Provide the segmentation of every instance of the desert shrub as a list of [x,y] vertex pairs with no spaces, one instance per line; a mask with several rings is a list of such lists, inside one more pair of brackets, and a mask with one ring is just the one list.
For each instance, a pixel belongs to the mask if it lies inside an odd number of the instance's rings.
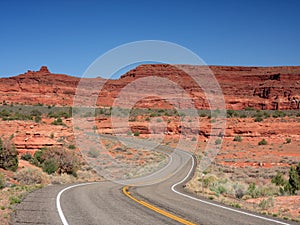
[[291,143],[291,139],[290,138],[286,138],[286,142],[284,143],[288,144]]
[[46,149],[47,148],[43,148],[35,152],[33,158],[32,163],[37,166],[41,167],[42,164],[44,160],[42,158],[43,153]]
[[256,186],[255,183],[250,183],[247,190],[248,194],[253,198],[257,198],[259,195],[259,193],[257,189],[256,190]]
[[61,184],[74,183],[76,181],[74,176],[67,174],[63,173],[65,174],[61,174],[60,176],[54,175],[50,175],[50,179],[52,184]]
[[52,122],[52,125],[60,125],[65,126],[65,125],[60,117],[56,119]]
[[278,194],[278,188],[272,185],[268,185],[270,186],[262,186],[258,188],[258,193],[260,197],[271,196]]
[[58,169],[58,164],[55,160],[51,159],[47,159],[43,162],[42,167],[43,171],[49,174],[55,173]]
[[238,135],[239,136],[235,136],[233,140],[233,141],[240,142],[242,141],[242,137]]
[[243,113],[243,114],[240,115],[240,118],[247,118],[247,115]]
[[282,173],[277,173],[276,176],[274,176],[271,180],[271,182],[278,186],[284,186],[286,182],[284,179],[284,178]]
[[233,188],[234,194],[236,198],[241,199],[246,193],[247,192],[245,186],[241,184],[237,183],[236,182],[233,186]]
[[41,122],[42,118],[41,116],[36,116],[34,120],[36,123],[37,123]]
[[227,114],[228,119],[229,118],[233,117],[237,117],[238,115],[239,114],[235,111],[230,109],[226,111],[228,112],[226,112]]
[[196,137],[194,137],[190,140],[192,141],[196,141],[197,140]]
[[6,169],[7,170],[16,171],[18,167],[18,153],[14,145],[11,141],[12,140],[2,140],[0,137],[0,168]]
[[5,109],[3,109],[0,113],[0,117],[2,118],[9,117],[10,116],[10,112]]
[[262,139],[259,143],[258,141],[258,145],[267,145],[269,143],[264,139]]
[[[206,186],[206,188],[210,186],[212,184],[218,180],[218,178],[216,176],[212,175],[207,175],[209,176],[205,176],[203,181],[204,185],[205,188]],[[202,181],[202,178],[200,178],[199,181]]]
[[33,116],[41,116],[42,114],[39,110],[35,109],[31,111],[30,115]]
[[219,185],[213,186],[209,189],[212,191],[214,191],[217,196],[219,196],[221,194],[226,193],[226,190],[224,186],[220,184]]
[[[50,173],[56,172],[59,174],[64,173],[71,174],[75,174],[78,169],[79,163],[78,159],[74,153],[68,150],[66,150],[62,148],[51,148],[47,149],[42,149],[38,151],[34,154],[34,159],[33,161],[35,165],[42,167],[45,172]],[[56,169],[56,171],[53,170]]]
[[222,143],[221,139],[217,139],[216,141],[215,139],[215,144],[218,145],[220,145]]
[[153,112],[148,116],[152,117],[156,117],[157,115],[157,114]]
[[285,117],[286,115],[287,114],[283,111],[279,111],[277,110],[273,113],[272,117],[276,118],[281,117]]
[[49,181],[48,180],[47,174],[43,173],[40,169],[34,168],[25,168],[15,173],[14,177],[19,183],[24,185],[39,184],[45,184]]
[[76,146],[73,144],[69,145],[68,148],[72,150],[76,149]]
[[254,122],[262,122],[263,120],[264,119],[260,116],[256,116],[258,117],[255,117]]
[[0,189],[4,188],[6,185],[6,179],[3,173],[0,172]]
[[23,196],[19,195],[21,196],[10,196],[9,201],[10,201],[10,205],[17,204],[21,203],[21,197]]
[[263,115],[265,118],[269,118],[270,116],[270,114],[269,113],[265,111],[264,113],[263,111]]
[[33,159],[32,155],[29,153],[24,153],[26,154],[22,154],[21,157],[22,160],[29,161]]
[[161,118],[157,118],[156,122],[158,123],[162,122],[162,119]]
[[245,107],[245,110],[248,111],[253,111],[255,109],[252,107]]
[[72,115],[72,108],[69,108],[68,112],[62,111],[54,112],[52,111],[48,113],[47,117],[52,118],[56,118],[56,119],[64,117],[65,119],[66,117],[66,119],[71,117]]
[[140,134],[140,132],[139,131],[135,131],[134,134],[134,136],[139,136]]
[[249,195],[253,198],[269,196],[277,195],[278,193],[278,188],[274,185],[262,186],[256,187],[255,183],[250,183],[247,191]]
[[259,207],[263,210],[265,210],[269,208],[274,206],[274,199],[271,197],[267,198],[269,199],[264,199],[259,203]]

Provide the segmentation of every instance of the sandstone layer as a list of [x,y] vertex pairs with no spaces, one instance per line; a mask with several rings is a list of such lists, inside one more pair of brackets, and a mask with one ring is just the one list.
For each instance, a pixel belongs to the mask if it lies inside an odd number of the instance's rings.
[[[52,74],[45,65],[38,71],[29,71],[23,74],[13,77],[0,79],[0,102],[7,104],[13,103],[30,104],[59,105],[73,105],[73,101],[75,93],[80,93],[82,96],[80,100],[82,104],[93,104],[93,99],[90,103],[89,101],[93,95],[97,106],[113,106],[115,98],[119,95],[122,90],[130,84],[133,88],[129,89],[127,100],[129,101],[139,99],[135,106],[145,108],[171,108],[170,99],[174,99],[181,104],[180,107],[185,107],[186,100],[192,100],[197,109],[208,109],[209,105],[202,87],[209,87],[209,82],[206,78],[207,74],[214,74],[220,86],[225,99],[227,109],[243,109],[250,107],[257,109],[284,110],[300,109],[300,66],[264,67],[217,66],[212,66],[206,67],[202,66],[180,65],[175,66],[162,64],[148,64],[146,65],[141,65],[121,76],[121,78],[116,80],[107,80],[100,78],[81,78],[60,74]],[[181,94],[174,86],[161,83],[161,78],[174,83],[183,90]],[[138,83],[139,79],[152,77],[151,83],[143,82]],[[192,79],[191,74],[199,78],[201,84],[197,83]],[[77,89],[79,82],[81,85],[81,91]],[[152,97],[149,93],[153,93]]]

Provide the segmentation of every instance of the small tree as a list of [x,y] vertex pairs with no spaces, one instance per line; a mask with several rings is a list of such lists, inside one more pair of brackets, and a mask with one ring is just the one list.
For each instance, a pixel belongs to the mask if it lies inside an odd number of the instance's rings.
[[300,190],[300,161],[297,166],[291,166],[289,173],[289,179],[288,183],[285,187],[285,190],[291,194],[296,194],[294,193],[298,190]]
[[2,140],[0,137],[0,168],[2,168],[7,170],[16,171],[18,167],[18,153],[12,141],[10,140]]

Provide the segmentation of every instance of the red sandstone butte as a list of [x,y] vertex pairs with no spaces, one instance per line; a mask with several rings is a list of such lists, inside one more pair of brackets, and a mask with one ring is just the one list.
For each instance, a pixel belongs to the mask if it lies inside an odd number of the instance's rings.
[[[141,78],[152,76],[156,77],[165,78],[176,83],[187,92],[198,109],[208,109],[209,107],[202,90],[192,78],[188,74],[192,73],[198,76],[212,72],[215,76],[219,83],[225,98],[227,109],[243,109],[247,107],[252,107],[258,109],[288,110],[300,108],[300,66],[262,67],[218,66],[212,66],[206,67],[202,66],[182,65],[175,66],[163,64],[149,64],[145,65],[141,65],[121,76],[121,78],[116,80],[107,80],[100,78],[86,78],[82,79],[68,75],[51,73],[46,66],[42,66],[39,71],[29,71],[23,74],[13,77],[0,79],[0,102],[12,103],[35,104],[39,103],[49,105],[73,105],[73,101],[77,86],[79,82],[86,84],[86,90],[82,91],[84,97],[81,102],[86,105],[91,95],[98,96],[97,101],[97,106],[111,106],[121,90],[129,84]],[[136,105],[137,107],[148,108],[170,108],[171,106],[168,102],[160,99],[159,96],[150,96],[146,99],[142,99]],[[156,88],[162,88],[170,98],[183,98],[175,90],[169,87],[164,87],[158,82]],[[154,87],[145,85],[146,86],[138,86],[130,95],[143,97],[143,92]],[[100,85],[104,85],[101,90],[96,88]],[[90,89],[95,89],[91,94]]]

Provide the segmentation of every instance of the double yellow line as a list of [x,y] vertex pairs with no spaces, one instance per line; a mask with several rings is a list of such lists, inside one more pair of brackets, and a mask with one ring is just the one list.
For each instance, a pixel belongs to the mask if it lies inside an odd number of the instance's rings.
[[137,199],[131,195],[131,193],[129,191],[129,186],[124,186],[122,190],[125,195],[134,201],[158,213],[176,221],[186,225],[196,225],[196,224],[186,220],[177,216],[167,212],[148,203]]

